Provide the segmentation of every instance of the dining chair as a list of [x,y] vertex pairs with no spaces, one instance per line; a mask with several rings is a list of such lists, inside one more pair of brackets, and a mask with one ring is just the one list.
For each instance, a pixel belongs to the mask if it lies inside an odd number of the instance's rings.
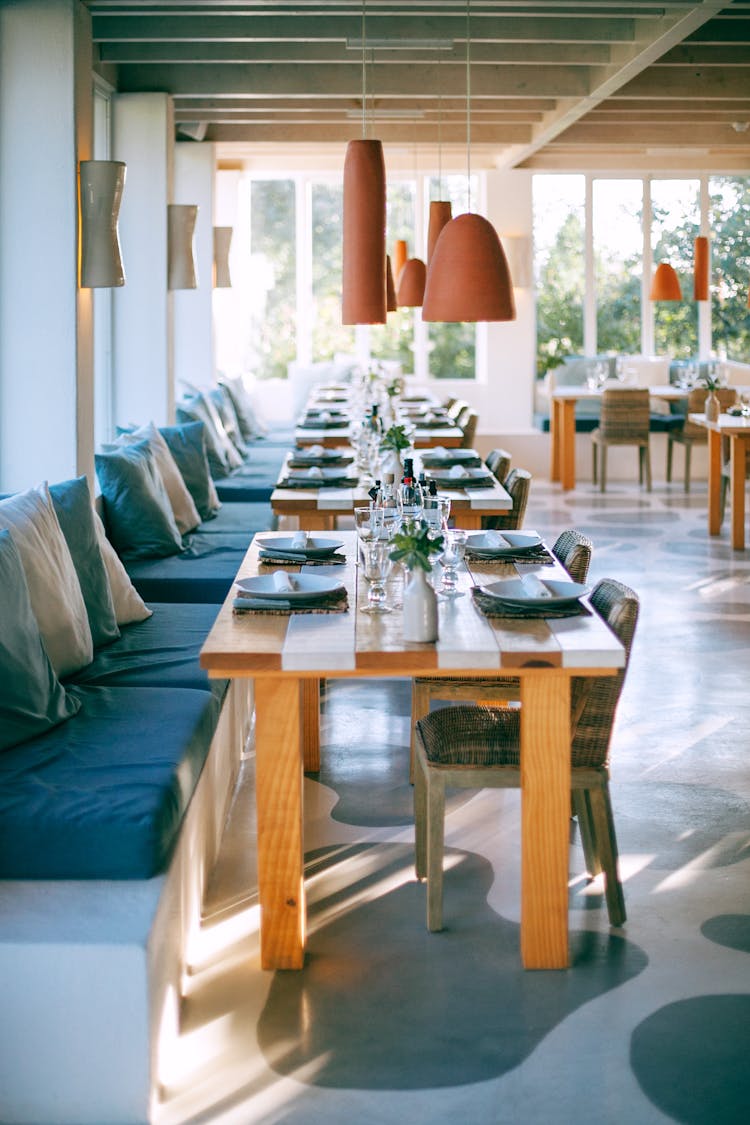
[[598,451],[601,447],[601,468],[600,491],[606,491],[607,450],[610,445],[636,445],[639,453],[639,483],[643,484],[645,474],[647,491],[651,492],[651,472],[649,442],[650,421],[649,394],[647,389],[612,389],[604,389],[601,402],[600,425],[591,432],[592,450],[593,484],[597,484],[598,472]]
[[472,448],[474,443],[478,421],[478,414],[474,411],[469,411],[461,427],[463,431],[463,437],[461,443],[461,448]]
[[[708,432],[703,426],[699,426],[689,420],[689,413],[703,413],[707,396],[709,392],[706,387],[692,389],[688,395],[686,419],[683,428],[667,431],[666,479],[668,483],[672,481],[673,449],[675,443],[683,445],[685,450],[685,467],[684,492],[690,492],[690,479],[692,447],[697,444],[707,445]],[[719,399],[721,411],[724,412],[737,401],[737,391],[733,388],[719,388],[715,393]]]
[[527,470],[515,468],[510,470],[503,482],[503,486],[510,496],[512,501],[512,510],[491,516],[482,516],[481,521],[482,529],[518,529],[522,527],[528,500],[532,475]]
[[453,420],[454,425],[462,429],[465,425],[472,411],[471,407],[468,403],[463,405]]
[[[412,682],[410,759],[410,781],[415,781],[416,723],[429,714],[432,699],[468,702],[498,702],[518,699],[520,695],[520,683],[517,677],[499,677],[475,678],[459,677],[413,677]],[[575,583],[584,584],[588,575],[593,547],[591,540],[575,529],[568,529],[560,533],[551,551]]]
[[464,400],[458,399],[454,399],[453,403],[448,407],[446,412],[453,422],[455,423],[461,412],[467,409],[471,409],[469,403]]
[[499,482],[503,482],[507,476],[509,471],[512,458],[512,454],[504,449],[495,448],[488,453],[485,459],[485,465],[490,471],[497,478]]
[[[415,791],[416,878],[427,881],[427,928],[432,931],[442,929],[445,788],[519,788],[521,784],[520,741],[520,709],[466,705],[440,709],[417,723]],[[592,607],[609,626],[626,649],[625,667],[614,676],[573,678],[571,688],[571,798],[579,820],[584,857],[591,878],[604,871],[606,903],[611,926],[622,926],[626,919],[624,897],[617,869],[618,853],[609,787],[609,753],[614,719],[625,676],[638,616],[639,602],[633,590],[610,578],[598,582],[589,600]]]

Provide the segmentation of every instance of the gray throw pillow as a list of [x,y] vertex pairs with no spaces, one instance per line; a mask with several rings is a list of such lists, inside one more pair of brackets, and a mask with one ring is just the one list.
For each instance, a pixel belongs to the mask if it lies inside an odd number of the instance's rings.
[[204,422],[196,421],[168,427],[160,427],[160,432],[166,441],[189,491],[203,520],[212,519],[221,506],[216,492],[210,472],[207,458]]
[[176,525],[172,509],[148,442],[139,442],[131,445],[107,449],[95,455],[95,464],[104,503],[104,512],[108,533],[120,557],[141,558],[157,558],[170,556],[183,550],[182,538]]
[[66,693],[52,669],[31,604],[25,573],[10,531],[0,530],[0,655],[0,750],[5,750],[34,737],[66,720],[78,711],[81,703],[73,696]]
[[120,636],[109,579],[98,543],[91,496],[86,476],[76,478],[49,486],[50,495],[64,536],[69,548],[78,577],[95,647],[112,642]]

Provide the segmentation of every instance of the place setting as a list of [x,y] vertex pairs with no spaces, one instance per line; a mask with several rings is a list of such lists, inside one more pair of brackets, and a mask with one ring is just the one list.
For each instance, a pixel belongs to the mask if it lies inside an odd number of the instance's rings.
[[465,449],[461,448],[451,449],[438,446],[430,450],[425,450],[421,455],[421,462],[424,470],[447,470],[459,465],[465,468],[480,468],[483,463],[481,457],[472,449]]
[[354,462],[354,455],[345,453],[337,449],[327,449],[320,445],[315,445],[308,448],[297,447],[292,450],[287,463],[287,467],[292,469],[338,467],[342,468]]
[[485,531],[471,532],[467,535],[465,553],[467,558],[482,561],[495,561],[530,563],[537,565],[554,565],[554,559],[538,534],[532,531],[519,531],[489,529]]
[[277,487],[281,488],[300,489],[343,488],[356,487],[360,478],[356,476],[349,476],[346,471],[346,465],[327,467],[314,465],[304,470],[292,470],[283,478],[279,481]]
[[591,610],[583,604],[582,600],[590,591],[588,586],[561,579],[542,579],[533,574],[503,579],[488,584],[471,588],[474,605],[487,617],[498,618],[553,619],[591,615]]
[[341,565],[346,562],[345,556],[338,551],[344,545],[342,540],[310,534],[302,529],[290,536],[267,538],[259,537],[257,541],[259,548],[259,560],[264,566],[276,563],[297,563],[310,566]]
[[281,569],[270,574],[236,580],[233,607],[233,614],[249,613],[275,615],[326,613],[342,613],[348,610],[348,594],[343,582],[335,577],[313,575],[302,572],[292,574]]
[[438,487],[449,488],[461,488],[469,490],[487,488],[494,488],[498,482],[490,470],[483,466],[475,467],[466,467],[461,464],[457,464],[446,471],[433,469],[425,474],[428,480],[433,480]]

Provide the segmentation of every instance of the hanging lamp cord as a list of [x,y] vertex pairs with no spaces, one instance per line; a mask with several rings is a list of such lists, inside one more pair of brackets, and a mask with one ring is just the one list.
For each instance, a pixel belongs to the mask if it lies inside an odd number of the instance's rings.
[[362,37],[362,133],[363,139],[366,139],[367,133],[366,110],[366,0],[363,0],[362,7],[362,27],[361,31]]
[[438,194],[437,199],[443,200],[442,179],[442,90],[440,76],[440,65],[441,61],[440,54],[438,51],[437,58],[438,82]]
[[467,124],[466,128],[467,140],[467,210],[471,212],[471,87],[470,64],[470,0],[467,0],[466,7],[466,114]]

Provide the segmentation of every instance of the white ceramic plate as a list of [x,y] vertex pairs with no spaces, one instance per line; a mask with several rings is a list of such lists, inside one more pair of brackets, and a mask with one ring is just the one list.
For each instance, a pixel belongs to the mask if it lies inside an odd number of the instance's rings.
[[533,607],[562,606],[575,602],[589,592],[589,587],[569,581],[537,578],[532,575],[532,580],[516,578],[503,580],[481,587],[484,593],[508,605]]
[[536,533],[508,531],[496,531],[491,533],[485,532],[470,533],[467,537],[466,546],[473,552],[479,555],[485,554],[491,557],[502,557],[503,553],[515,555],[526,550],[533,550],[541,545],[542,540]]
[[304,547],[295,546],[293,537],[279,537],[271,539],[265,538],[258,538],[258,545],[266,551],[278,551],[298,553],[314,557],[324,556],[331,554],[343,545],[343,541],[308,536]]
[[236,584],[239,589],[252,597],[286,601],[309,599],[332,593],[343,588],[343,584],[335,578],[298,574],[289,574],[293,589],[289,590],[279,590],[274,584],[273,574],[236,580]]

